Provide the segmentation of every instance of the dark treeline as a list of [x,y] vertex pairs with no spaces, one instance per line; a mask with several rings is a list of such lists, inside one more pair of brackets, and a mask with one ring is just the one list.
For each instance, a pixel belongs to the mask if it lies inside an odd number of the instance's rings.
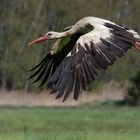
[[[51,45],[52,41],[48,43],[40,44],[31,48],[26,47],[27,43],[50,30],[61,31],[65,27],[71,25],[81,18],[85,16],[95,16],[111,20],[118,23],[134,29],[140,33],[140,15],[139,17],[140,9],[140,0],[77,0],[11,0],[0,0],[0,87],[7,87],[10,91],[12,88],[17,89],[22,89],[26,90],[29,88],[26,79],[28,75],[26,71],[38,62],[45,54]],[[108,71],[102,73],[101,79],[104,81],[113,79],[120,81],[125,81],[137,72],[140,68],[140,56],[138,52],[133,49],[124,57],[119,59],[114,65],[109,67]],[[100,82],[100,76],[99,79]]]

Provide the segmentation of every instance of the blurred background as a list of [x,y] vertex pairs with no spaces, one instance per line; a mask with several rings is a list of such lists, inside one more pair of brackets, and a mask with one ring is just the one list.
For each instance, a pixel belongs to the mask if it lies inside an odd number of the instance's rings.
[[134,49],[129,50],[127,54],[123,58],[119,58],[116,62],[105,71],[101,72],[97,79],[89,85],[88,90],[81,95],[78,101],[74,101],[71,97],[66,102],[62,103],[61,100],[55,100],[55,95],[49,95],[49,91],[47,91],[46,87],[38,89],[38,84],[32,84],[26,80],[29,75],[28,70],[38,63],[51,47],[54,41],[47,41],[30,48],[26,47],[29,42],[51,30],[57,31],[61,31],[66,27],[72,25],[80,19],[86,16],[94,16],[110,20],[135,30],[140,34],[140,0],[10,0],[0,0],[0,140],[72,140],[122,140],[140,140],[140,114],[139,110],[140,100],[140,53]]
[[[62,31],[66,27],[71,25],[78,21],[81,18],[87,16],[95,16],[113,21],[117,23],[133,29],[140,33],[140,7],[139,9],[140,1],[138,0],[100,0],[96,1],[92,0],[61,0],[63,1],[57,0],[52,1],[50,0],[11,0],[13,1],[5,0],[0,0],[0,87],[1,91],[6,90],[6,92],[16,91],[20,91],[19,95],[23,92],[40,92],[46,89],[37,89],[38,85],[32,85],[26,80],[29,75],[27,72],[28,69],[37,64],[40,60],[47,52],[54,42],[52,41],[45,42],[44,44],[40,44],[31,48],[26,47],[29,42],[34,39],[42,35],[51,30]],[[109,67],[107,71],[102,72],[95,82],[89,86],[88,90],[91,92],[95,92],[107,86],[110,87],[110,91],[117,89],[120,93],[120,88],[127,88],[130,82],[129,82],[132,77],[137,77],[138,73],[140,70],[140,60],[139,53],[135,49],[131,49],[123,58],[119,58],[117,62],[112,66]],[[106,87],[102,90],[105,92]]]

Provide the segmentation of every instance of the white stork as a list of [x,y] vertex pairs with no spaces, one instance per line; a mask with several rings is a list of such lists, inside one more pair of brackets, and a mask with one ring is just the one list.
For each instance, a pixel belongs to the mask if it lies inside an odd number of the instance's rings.
[[127,50],[133,46],[140,51],[140,36],[135,31],[107,20],[95,17],[85,17],[78,21],[75,25],[65,28],[63,32],[57,32],[51,31],[45,34],[44,36],[37,39],[28,44],[29,47],[34,44],[39,43],[46,40],[57,39],[57,40],[52,49],[39,64],[30,70],[34,72],[28,79],[36,78],[33,83],[40,81],[40,87],[46,83],[48,87],[52,90],[52,93],[57,93],[56,99],[63,96],[63,101],[65,101],[71,93],[72,93],[75,100],[77,100],[80,92],[86,89],[89,83],[93,82],[99,71],[103,69],[105,70],[109,65],[112,65],[117,58],[123,56]]

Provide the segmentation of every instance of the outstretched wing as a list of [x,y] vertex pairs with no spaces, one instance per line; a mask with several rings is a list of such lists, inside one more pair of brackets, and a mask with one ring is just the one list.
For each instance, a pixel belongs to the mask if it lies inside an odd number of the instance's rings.
[[40,86],[38,87],[42,87],[49,79],[53,74],[58,67],[62,61],[72,49],[75,43],[82,34],[81,33],[77,33],[73,35],[74,36],[62,38],[57,40],[57,41],[52,48],[53,50],[46,55],[39,64],[34,67],[30,70],[29,71],[31,72],[31,76],[27,79],[30,80],[28,79],[33,79],[33,83],[40,81],[38,82],[40,82]]
[[131,48],[131,46],[135,44],[135,39],[132,33],[129,32],[129,30],[121,26],[115,24],[107,23],[103,25],[100,25],[100,28],[96,29],[96,28],[92,31],[80,37],[73,48],[65,58],[54,73],[48,82],[48,86],[52,89],[52,92],[57,93],[57,97],[55,98],[59,98],[63,96],[63,101],[65,101],[72,92],[75,100],[76,99],[77,100],[79,95],[82,90],[85,90],[89,83],[93,82],[96,76],[100,70],[104,69],[104,70],[110,65],[112,65],[117,58],[123,56],[126,51]]

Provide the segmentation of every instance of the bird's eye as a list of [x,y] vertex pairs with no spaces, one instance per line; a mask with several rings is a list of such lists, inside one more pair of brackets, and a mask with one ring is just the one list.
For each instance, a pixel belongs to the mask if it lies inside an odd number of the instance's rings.
[[49,33],[48,32],[48,36],[51,36],[53,34]]

